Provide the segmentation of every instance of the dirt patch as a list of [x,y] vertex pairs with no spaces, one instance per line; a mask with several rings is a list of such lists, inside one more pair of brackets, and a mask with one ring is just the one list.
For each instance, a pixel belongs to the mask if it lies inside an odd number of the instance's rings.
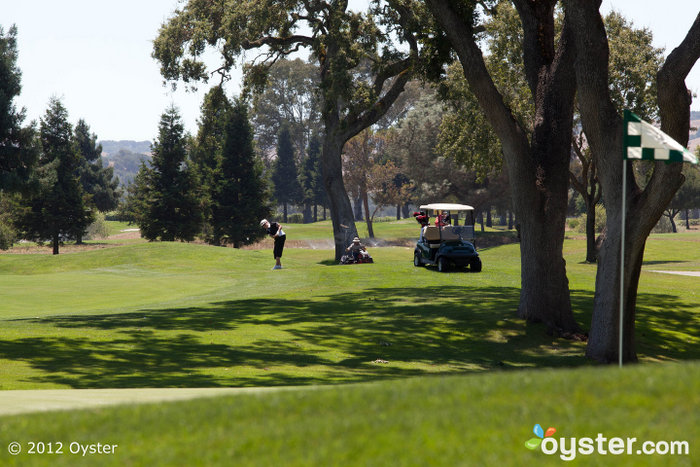
[[[0,254],[53,254],[53,249],[51,244],[42,245],[42,246],[31,243],[17,245],[9,250],[0,250]],[[121,246],[120,244],[92,243],[80,245],[70,244],[63,245],[59,247],[59,254],[67,254],[110,248]]]
[[121,232],[118,234],[111,235],[109,238],[110,240],[121,239],[137,239],[141,238],[140,231],[138,230],[134,230],[136,231],[127,231]]

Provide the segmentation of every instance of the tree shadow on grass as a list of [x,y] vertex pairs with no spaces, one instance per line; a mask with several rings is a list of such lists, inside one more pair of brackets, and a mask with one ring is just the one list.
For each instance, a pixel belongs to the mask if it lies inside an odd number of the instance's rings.
[[[266,386],[343,383],[421,375],[514,368],[575,366],[589,363],[583,358],[585,344],[547,336],[543,325],[529,325],[516,317],[514,307],[518,303],[519,289],[504,287],[379,288],[302,300],[276,299],[247,299],[219,302],[201,307],[154,309],[122,314],[69,316],[22,320],[28,325],[38,324],[55,335],[0,341],[0,359],[26,362],[37,372],[24,382],[61,384],[77,388],[121,387],[179,387]],[[675,297],[673,317],[662,314],[655,308],[661,303],[669,303],[674,297],[650,295],[640,297],[640,315],[654,315],[656,325],[643,327],[645,341],[654,343],[673,338],[679,341],[662,351],[670,358],[697,358],[697,351],[691,352],[682,346],[682,336],[670,336],[656,328],[681,326],[683,335],[697,324],[684,323],[693,313]],[[572,291],[573,309],[590,309],[593,299],[591,291]],[[590,314],[576,316],[581,324],[590,322]]]

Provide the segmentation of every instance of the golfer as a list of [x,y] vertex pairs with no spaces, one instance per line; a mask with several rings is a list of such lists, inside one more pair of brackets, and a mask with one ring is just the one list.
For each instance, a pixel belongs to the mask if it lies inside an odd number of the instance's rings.
[[260,222],[260,226],[274,239],[274,244],[273,253],[276,263],[272,270],[282,269],[281,259],[286,238],[286,234],[283,230],[281,225],[275,222],[271,223],[266,219],[262,219]]

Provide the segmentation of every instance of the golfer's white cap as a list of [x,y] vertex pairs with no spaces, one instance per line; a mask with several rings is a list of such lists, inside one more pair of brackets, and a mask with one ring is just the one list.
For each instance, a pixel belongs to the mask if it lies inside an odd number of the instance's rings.
[[260,226],[263,227],[268,223],[268,220],[266,219],[262,219],[260,222]]

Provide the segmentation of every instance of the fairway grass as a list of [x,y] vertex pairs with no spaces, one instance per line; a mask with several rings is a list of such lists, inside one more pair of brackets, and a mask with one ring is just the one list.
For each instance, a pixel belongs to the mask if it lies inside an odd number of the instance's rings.
[[[557,428],[557,437],[637,437],[640,441],[689,440],[691,457],[581,456],[576,461],[585,465],[692,465],[698,439],[696,416],[700,391],[700,295],[699,278],[650,271],[700,271],[700,232],[653,236],[648,239],[637,304],[636,348],[641,364],[620,369],[593,364],[584,358],[585,342],[548,335],[545,327],[516,318],[520,279],[519,245],[509,244],[480,249],[484,271],[439,273],[433,268],[413,267],[411,247],[371,248],[374,264],[343,266],[333,265],[331,249],[285,248],[282,271],[272,271],[272,250],[239,250],[184,243],[148,243],[139,241],[59,255],[0,254],[0,390],[84,389],[59,396],[49,391],[24,392],[17,403],[35,405],[31,410],[51,410],[50,398],[86,397],[97,403],[126,403],[121,406],[0,417],[0,465],[178,465],[560,465],[562,459],[525,448],[536,423]],[[574,315],[585,331],[590,323],[596,266],[585,263],[585,240],[575,237],[564,242]],[[162,399],[200,396],[204,388],[266,388],[261,392],[155,404],[158,388],[194,388],[162,392]],[[79,456],[67,452],[71,443],[119,445],[115,454]],[[416,225],[403,222],[377,224],[377,230],[393,241],[409,238]],[[65,455],[27,455],[28,442],[62,442]],[[312,242],[326,238],[328,226],[320,223],[296,229],[294,238]],[[6,449],[9,441],[21,442],[25,453],[11,458]]]
[[[700,368],[697,363],[656,365],[635,365],[621,370],[615,367],[554,370],[529,370],[472,375],[415,378],[349,385],[317,387],[197,399],[188,401],[3,417],[0,426],[0,465],[251,465],[255,466],[360,465],[516,466],[535,465],[563,465],[561,457],[525,448],[536,424],[557,429],[554,438],[621,438],[637,438],[633,454],[575,454],[575,465],[668,466],[696,465],[699,434],[696,416],[700,398]],[[635,453],[644,441],[688,441],[690,455],[647,456]],[[113,454],[71,454],[77,443],[86,446],[98,444],[116,446]],[[29,454],[30,442],[52,443],[54,451],[60,442],[63,454]],[[14,441],[20,443],[24,452],[13,458],[4,447]]]
[[[274,263],[270,250],[239,250],[181,243],[142,243],[62,255],[1,255],[0,264],[0,389],[291,386],[313,384],[334,384],[413,376],[530,368],[592,365],[584,357],[585,343],[547,335],[544,326],[528,324],[516,317],[519,289],[519,245],[505,245],[481,250],[485,271],[478,273],[455,271],[441,275],[433,268],[414,268],[410,247],[371,248],[375,264],[344,266],[332,265],[330,250],[286,249],[281,272],[269,270]],[[637,349],[641,361],[691,360],[699,358],[698,278],[643,272],[638,302]],[[652,237],[648,243],[646,268],[700,270],[698,234],[679,237]],[[566,240],[566,252],[574,312],[584,330],[590,322],[595,266],[581,262],[586,250],[583,240]]]

